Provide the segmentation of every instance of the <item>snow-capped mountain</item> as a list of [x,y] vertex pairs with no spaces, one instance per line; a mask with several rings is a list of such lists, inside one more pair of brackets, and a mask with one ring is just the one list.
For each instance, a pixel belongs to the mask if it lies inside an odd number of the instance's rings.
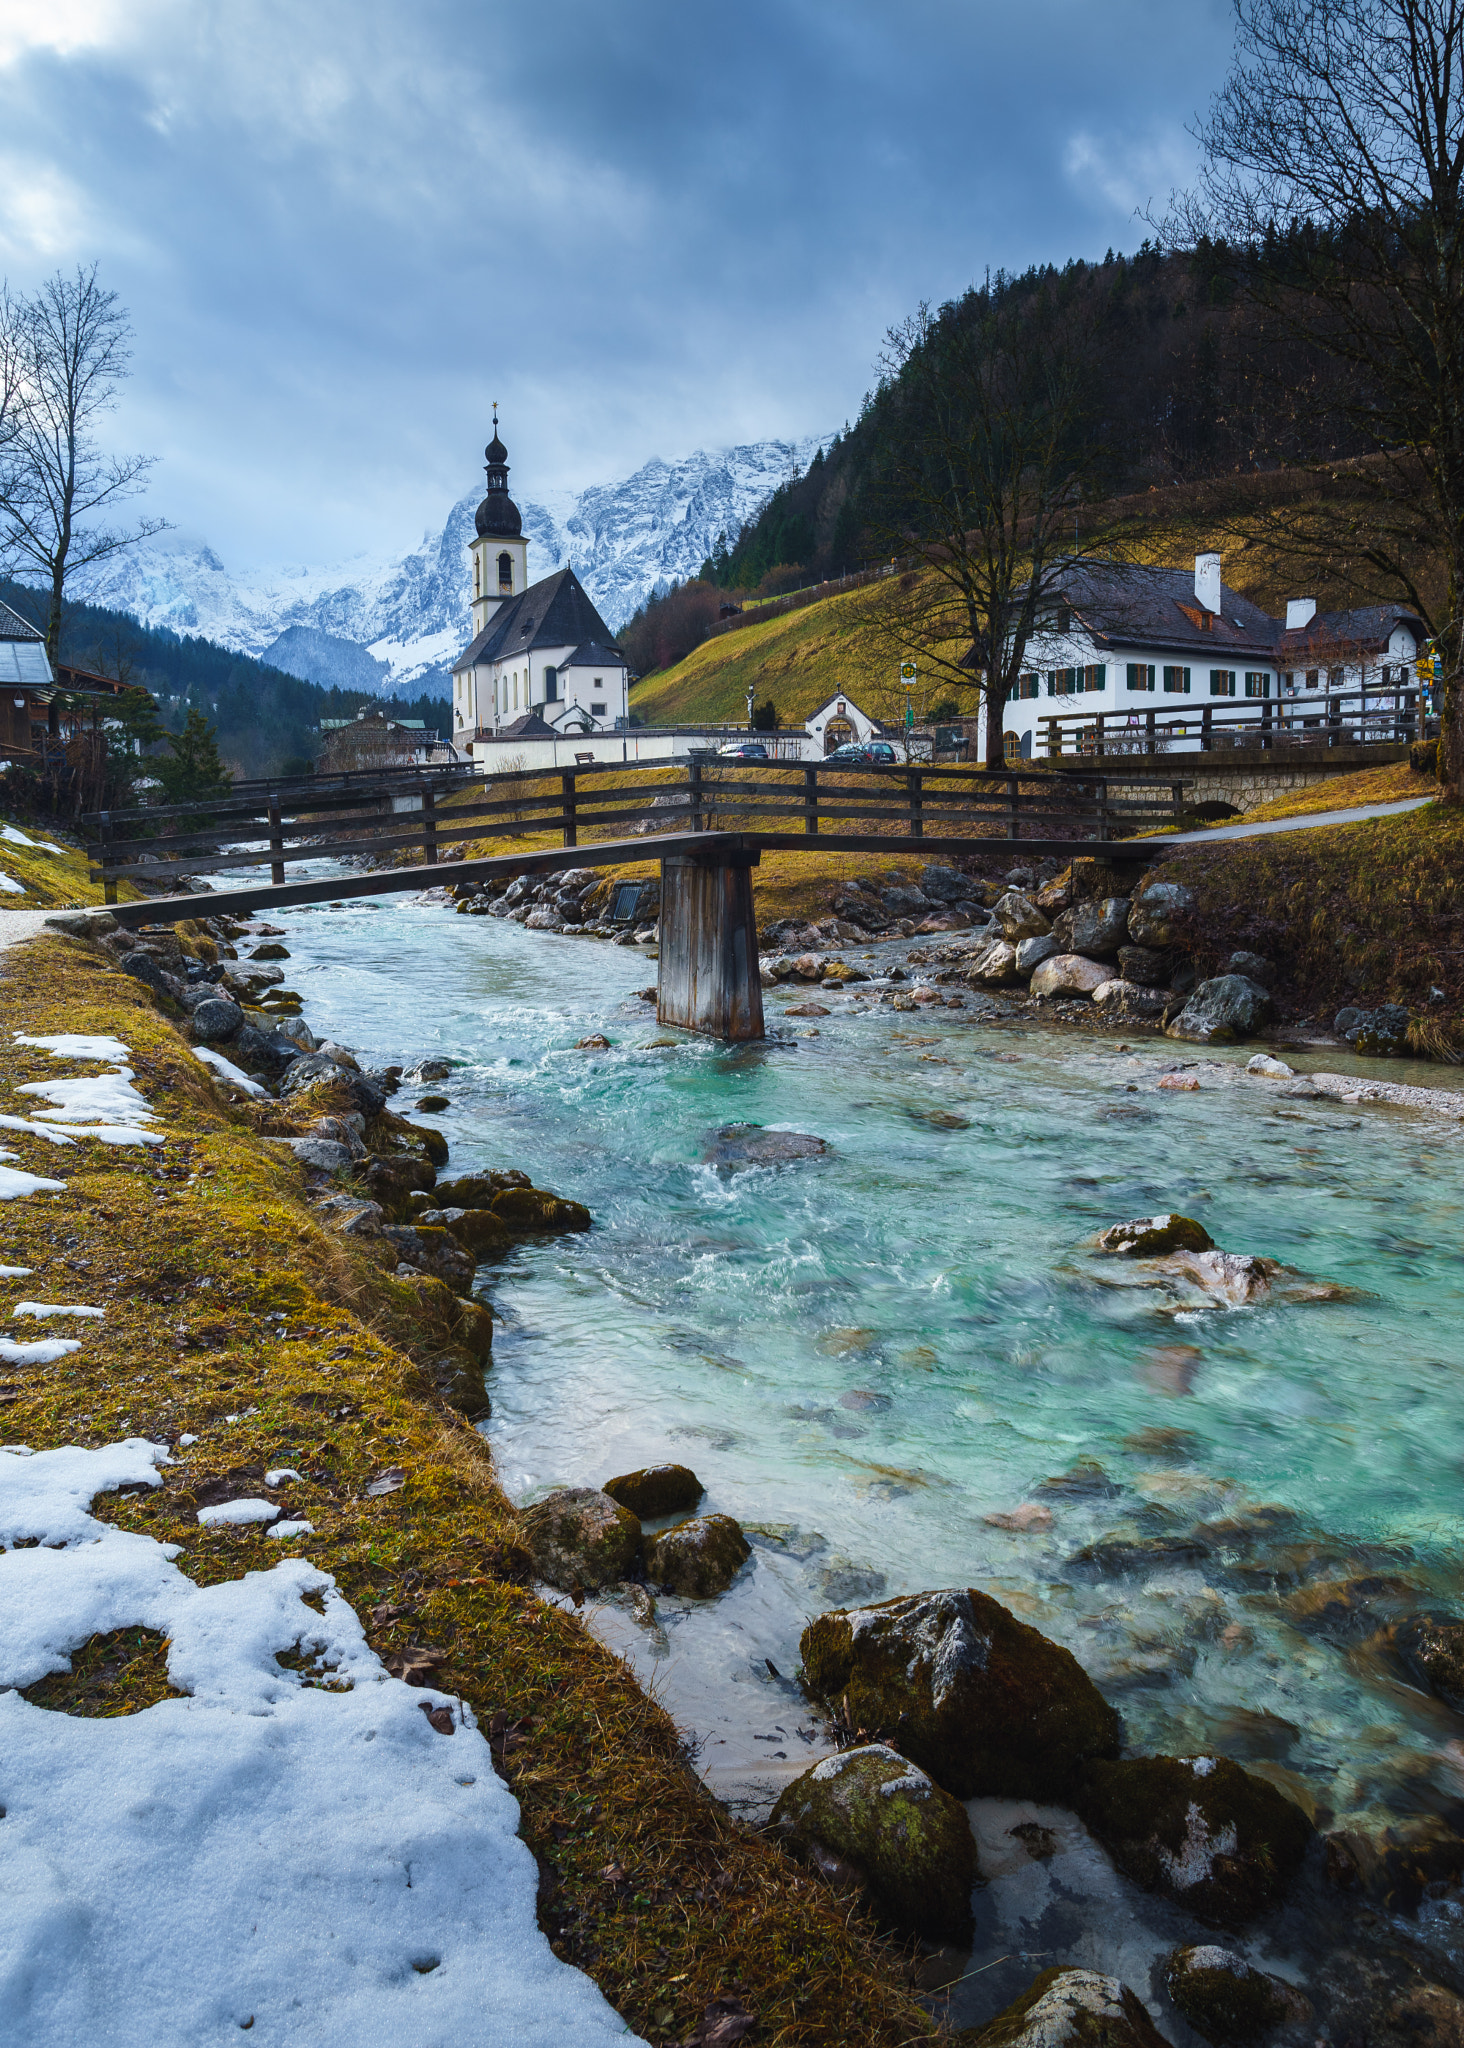
[[[132,613],[145,625],[196,634],[271,662],[309,680],[388,694],[436,689],[448,694],[450,663],[470,636],[469,544],[479,491],[473,490],[452,507],[442,527],[405,556],[382,560],[362,556],[329,568],[231,572],[205,541],[174,532],[112,561],[76,592],[92,602]],[[802,471],[829,435],[769,441],[693,455],[675,463],[653,459],[628,479],[551,499],[519,498],[534,579],[571,562],[612,629],[618,629],[653,591],[695,574],[723,531],[731,538],[779,483]]]

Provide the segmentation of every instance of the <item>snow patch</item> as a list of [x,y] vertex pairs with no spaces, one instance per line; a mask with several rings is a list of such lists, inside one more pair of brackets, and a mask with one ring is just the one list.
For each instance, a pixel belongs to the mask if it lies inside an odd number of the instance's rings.
[[101,1308],[77,1305],[68,1305],[23,1301],[16,1304],[11,1311],[12,1317],[27,1317],[46,1318],[58,1315],[70,1315],[102,1319],[105,1312]]
[[40,1119],[60,1124],[63,1129],[74,1129],[76,1125],[115,1124],[128,1125],[155,1120],[155,1113],[147,1102],[131,1085],[133,1071],[125,1066],[113,1073],[99,1076],[71,1076],[20,1085],[17,1093],[42,1097],[56,1107],[36,1112]]
[[0,1363],[39,1365],[53,1363],[62,1357],[81,1348],[79,1340],[60,1339],[42,1340],[26,1343],[0,1338]]
[[15,1042],[48,1050],[56,1057],[101,1060],[125,1065],[131,1055],[125,1044],[112,1035],[62,1034],[36,1036],[14,1033]]
[[[19,1169],[0,1165],[0,1200],[12,1200],[42,1191],[63,1192],[67,1186],[65,1182],[34,1175]],[[15,1158],[14,1153],[4,1153],[0,1158]]]
[[280,1520],[271,1525],[266,1532],[269,1539],[284,1540],[305,1534],[314,1533],[314,1524],[307,1520]]
[[273,1503],[258,1498],[241,1498],[231,1501],[207,1506],[197,1512],[197,1520],[202,1526],[239,1525],[273,1521],[279,1516],[279,1508]]
[[0,892],[11,893],[25,893],[24,885],[7,874],[0,872]]
[[0,1266],[0,1279],[28,1277],[32,1274],[33,1269],[8,1266]]
[[265,1472],[265,1484],[271,1488],[277,1488],[289,1480],[302,1483],[302,1475],[293,1468],[273,1468]]
[[194,1047],[195,1056],[221,1078],[254,1098],[265,1098],[269,1093],[264,1087],[222,1055],[207,1047]]

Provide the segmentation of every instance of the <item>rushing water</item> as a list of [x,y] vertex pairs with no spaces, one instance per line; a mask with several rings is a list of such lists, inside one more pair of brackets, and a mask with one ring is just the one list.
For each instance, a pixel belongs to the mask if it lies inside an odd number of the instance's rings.
[[[483,1280],[498,1317],[489,1433],[507,1491],[519,1501],[668,1457],[689,1463],[754,1540],[754,1562],[720,1601],[661,1601],[654,1631],[610,1601],[593,1618],[700,1743],[700,1764],[718,1789],[753,1799],[820,1752],[828,1740],[792,1682],[801,1627],[820,1608],[932,1586],[977,1583],[1076,1654],[1121,1709],[1133,1748],[1232,1754],[1305,1799],[1321,1825],[1432,1809],[1464,1789],[1455,1717],[1416,1689],[1341,1601],[1316,1596],[1317,1578],[1398,1581],[1382,1598],[1425,1609],[1451,1604],[1461,1549],[1460,1243],[1464,1182],[1457,1126],[1434,1115],[1288,1095],[1244,1078],[1242,1051],[1200,1061],[1198,1093],[1157,1092],[1177,1048],[978,1020],[970,1011],[893,1012],[834,995],[815,1033],[768,1007],[787,1044],[736,1049],[661,1032],[635,992],[655,976],[642,954],[396,898],[283,915],[309,1022],[376,1063],[443,1054],[457,1063],[441,1116],[455,1172],[509,1165],[592,1208],[592,1234],[523,1246]],[[1360,1291],[1349,1302],[1194,1310],[1126,1285],[1084,1243],[1109,1222],[1170,1207],[1198,1217],[1226,1250],[1261,1253]],[[827,1140],[828,1156],[770,1169],[706,1164],[710,1136],[732,1121],[800,1130]],[[1207,1525],[1211,1554],[1144,1571],[1083,1567],[1074,1555],[1096,1539],[1186,1534]],[[1050,1510],[1051,1526],[1012,1531],[988,1521],[1029,1501]],[[1439,1069],[1370,1068],[1439,1085]],[[576,1049],[594,1031],[611,1050]]]

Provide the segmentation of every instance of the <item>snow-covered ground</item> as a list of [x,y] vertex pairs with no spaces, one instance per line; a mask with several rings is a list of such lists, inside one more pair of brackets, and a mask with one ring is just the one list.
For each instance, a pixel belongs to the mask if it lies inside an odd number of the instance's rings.
[[[135,614],[144,624],[202,635],[253,656],[267,656],[285,634],[280,663],[311,680],[393,692],[443,687],[452,660],[470,636],[469,542],[481,489],[476,484],[449,510],[443,525],[406,553],[363,554],[327,567],[227,567],[205,540],[178,531],[116,557],[78,584],[78,596]],[[831,434],[696,452],[676,462],[652,459],[630,477],[570,494],[535,493],[532,476],[516,473],[509,479],[530,540],[530,575],[537,579],[569,561],[613,629],[619,629],[651,591],[696,573],[723,531],[731,538],[777,486],[803,468]]]
[[[179,1546],[111,1527],[89,1512],[99,1492],[156,1484],[167,1447],[132,1439],[100,1448],[0,1449],[0,1686],[24,1687],[70,1666],[70,1655],[95,1634],[142,1626],[166,1637],[169,1682],[184,1694],[123,1717],[80,1718],[0,1693],[0,2039],[42,2048],[102,2040],[118,2048],[192,2048],[242,2032],[277,2047],[586,2048],[634,2038],[586,1976],[556,1960],[534,1917],[538,1867],[516,1834],[518,1809],[464,1703],[390,1677],[365,1641],[360,1622],[329,1576],[298,1556],[235,1580],[200,1588],[178,1567]],[[298,1650],[312,1661],[306,1672],[282,1667],[276,1656]]]

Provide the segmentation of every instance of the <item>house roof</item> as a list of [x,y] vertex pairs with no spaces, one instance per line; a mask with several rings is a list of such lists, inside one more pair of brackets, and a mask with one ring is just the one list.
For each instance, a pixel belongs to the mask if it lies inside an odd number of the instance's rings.
[[811,713],[805,721],[806,726],[841,703],[856,710],[860,716],[872,719],[872,715],[865,711],[847,690],[842,690],[837,692]]
[[1071,566],[1057,586],[1079,623],[1097,643],[1110,647],[1133,646],[1220,659],[1227,655],[1271,658],[1282,629],[1276,619],[1222,582],[1220,611],[1211,615],[1196,600],[1193,571],[1132,564],[1081,563]]
[[568,657],[563,666],[568,667],[624,667],[626,663],[624,653],[616,646],[592,640],[580,646]]
[[0,686],[25,685],[34,688],[48,689],[54,681],[41,633],[19,614],[0,602]]
[[518,596],[503,603],[483,631],[476,635],[453,665],[453,673],[481,663],[506,660],[539,649],[566,647],[576,649],[587,643],[612,644],[611,634],[571,567],[567,567],[530,586]]
[[1360,655],[1385,653],[1395,629],[1400,625],[1407,627],[1419,644],[1426,638],[1426,628],[1418,616],[1403,606],[1369,606],[1341,612],[1317,613],[1305,627],[1281,631],[1278,637],[1278,660],[1301,667],[1328,659],[1357,659]]
[[497,738],[518,738],[555,737],[554,729],[546,722],[537,710],[532,710],[511,723],[498,729]]

